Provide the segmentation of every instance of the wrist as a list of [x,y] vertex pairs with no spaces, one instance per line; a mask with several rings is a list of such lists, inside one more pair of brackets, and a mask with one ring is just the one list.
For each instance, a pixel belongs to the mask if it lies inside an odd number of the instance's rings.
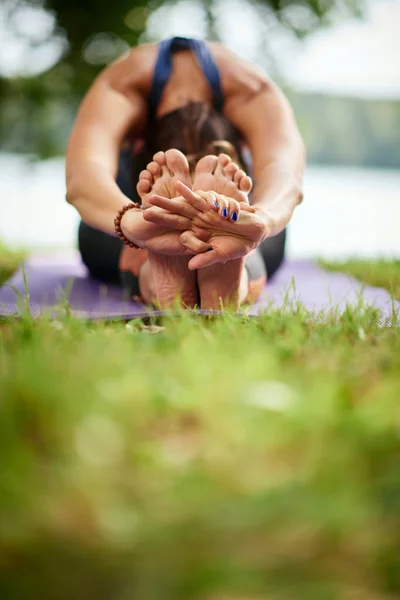
[[260,243],[273,234],[273,222],[270,213],[264,208],[259,205],[254,206],[256,214],[262,225],[262,237]]
[[138,221],[138,217],[137,213],[141,213],[143,211],[139,208],[133,208],[126,211],[122,216],[120,220],[120,228],[122,233],[126,238],[129,241],[135,244],[138,242],[135,238],[135,231]]

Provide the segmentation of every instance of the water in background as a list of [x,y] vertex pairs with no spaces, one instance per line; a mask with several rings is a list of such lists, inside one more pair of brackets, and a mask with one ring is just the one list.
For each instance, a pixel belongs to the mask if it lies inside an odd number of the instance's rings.
[[[310,257],[343,258],[351,256],[372,257],[381,256],[400,257],[400,171],[309,166],[306,173],[304,201],[296,210],[290,225],[288,240],[288,255],[292,257]],[[62,158],[38,163],[30,163],[27,158],[14,155],[0,154],[0,239],[13,246],[42,247],[75,247],[76,234],[79,218],[76,210],[65,202],[64,166]]]

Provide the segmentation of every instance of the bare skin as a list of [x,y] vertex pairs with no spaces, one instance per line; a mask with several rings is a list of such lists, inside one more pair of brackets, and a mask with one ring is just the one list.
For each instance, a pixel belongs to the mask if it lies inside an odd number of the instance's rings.
[[[142,137],[148,119],[148,101],[158,50],[156,43],[136,47],[104,69],[96,79],[82,101],[67,147],[66,166],[67,200],[74,205],[86,223],[110,234],[114,233],[114,219],[117,212],[128,200],[115,183],[120,149],[124,145]],[[224,100],[224,115],[240,132],[252,155],[255,184],[252,202],[269,231],[273,236],[287,225],[295,207],[301,200],[301,182],[305,159],[304,148],[288,101],[276,85],[258,68],[218,43],[206,42],[220,72]],[[156,116],[161,116],[192,101],[212,104],[211,90],[192,53],[186,49],[172,55],[172,74],[162,96]]]
[[[218,212],[222,217],[225,210],[226,218],[232,220],[232,215],[240,211],[239,202],[249,202],[248,197],[252,187],[252,181],[227,155],[221,154],[218,158],[214,156],[207,156],[200,160],[196,167],[192,191],[215,191],[219,196],[216,202],[219,206]],[[202,308],[209,309],[219,309],[222,305],[238,309],[240,305],[248,295],[248,280],[247,273],[244,267],[245,257],[231,260],[224,264],[215,264],[197,271],[197,278],[200,294],[200,303]]]
[[[184,208],[196,209],[196,203],[204,200],[201,194],[219,193],[220,217],[224,208],[229,207],[228,218],[217,218],[215,212],[201,209],[200,228],[192,227],[194,214],[178,213],[160,204],[146,211],[128,211],[120,222],[124,235],[154,255],[142,267],[143,288],[151,299],[154,292],[162,304],[169,304],[179,291],[185,303],[190,307],[202,297],[206,304],[212,305],[210,290],[223,280],[221,274],[230,269],[234,272],[232,290],[219,290],[222,296],[236,298],[240,269],[244,255],[269,235],[275,235],[287,225],[295,207],[301,200],[301,182],[304,163],[304,149],[289,103],[276,85],[261,71],[219,44],[207,42],[220,73],[224,100],[224,115],[240,132],[252,155],[254,176],[256,183],[252,198],[256,211],[246,213],[240,223],[235,224],[233,214],[238,195],[246,192],[236,180],[241,176],[229,165],[222,181],[218,170],[200,169],[193,184],[197,195],[191,196],[189,187],[178,188],[186,179],[176,165],[160,164],[160,175],[157,160],[147,175],[141,176],[142,193],[148,200],[150,191],[170,203],[176,194],[171,185],[176,181],[176,190],[185,197]],[[141,139],[148,119],[148,101],[159,45],[148,44],[137,47],[104,69],[96,79],[83,100],[68,144],[66,161],[67,200],[75,206],[84,221],[94,227],[113,235],[115,214],[129,201],[115,182],[120,150],[134,139]],[[184,49],[172,55],[172,74],[164,90],[156,115],[160,116],[192,102],[212,103],[211,90],[192,53]],[[196,288],[201,279],[203,293],[195,291],[191,270],[205,271],[214,266],[215,276],[211,277],[212,270],[197,277]],[[167,276],[155,277],[162,269]],[[208,244],[214,249],[207,253]]]
[[[150,270],[145,263],[140,272],[140,284],[143,296],[148,300],[147,294],[156,295],[158,306],[165,307],[173,305],[179,296],[184,305],[190,307],[200,302],[201,307],[207,309],[217,309],[227,305],[237,308],[246,297],[248,292],[248,283],[247,274],[244,268],[244,258],[229,261],[226,265],[216,264],[196,272],[187,268],[191,256],[165,256],[149,251]],[[177,150],[170,150],[165,153],[160,152],[155,155],[154,159],[140,175],[137,190],[146,209],[151,204],[155,194],[174,201],[176,194],[176,185],[178,181],[202,193],[212,191],[217,201],[209,210],[218,212],[222,218],[230,219],[233,223],[239,218],[241,207],[245,208],[248,203],[248,194],[251,190],[252,181],[228,156],[223,154],[218,157],[211,155],[202,158],[197,165],[192,187],[189,172],[189,167],[186,157]]]
[[[196,277],[196,272],[188,270],[188,262],[192,256],[164,255],[148,250],[148,264],[144,263],[139,275],[139,284],[143,298],[148,302],[156,302],[160,308],[174,307],[179,299],[183,307],[192,308],[198,304],[199,300]],[[178,180],[191,187],[191,182],[188,163],[185,156],[177,150],[172,149],[165,152],[159,152],[153,157],[153,161],[147,165],[147,169],[141,172],[137,186],[137,190],[142,200],[142,204],[145,209],[150,206],[149,197],[153,194],[158,194],[172,199],[176,196],[175,185]]]

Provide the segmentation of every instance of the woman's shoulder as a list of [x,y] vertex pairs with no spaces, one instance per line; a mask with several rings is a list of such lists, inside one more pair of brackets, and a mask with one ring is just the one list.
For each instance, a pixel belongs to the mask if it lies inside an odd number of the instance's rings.
[[108,66],[103,72],[102,75],[110,84],[113,88],[123,92],[128,92],[134,90],[140,93],[147,94],[150,90],[155,63],[157,58],[158,44],[144,44],[133,48],[127,52]]
[[270,81],[266,73],[258,66],[242,57],[222,44],[215,42],[208,42],[209,48],[216,62],[220,72],[222,87],[226,101],[233,96],[237,97],[250,98],[259,93],[268,85]]

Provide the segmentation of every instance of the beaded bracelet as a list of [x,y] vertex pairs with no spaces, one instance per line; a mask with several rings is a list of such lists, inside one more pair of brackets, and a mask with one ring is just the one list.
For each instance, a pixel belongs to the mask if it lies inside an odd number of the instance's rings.
[[125,244],[132,248],[140,249],[140,247],[126,238],[126,236],[122,233],[121,224],[121,220],[124,214],[129,210],[135,208],[141,208],[139,204],[131,202],[133,203],[128,204],[124,206],[119,210],[115,219],[114,218],[115,230],[117,235],[121,240]]

